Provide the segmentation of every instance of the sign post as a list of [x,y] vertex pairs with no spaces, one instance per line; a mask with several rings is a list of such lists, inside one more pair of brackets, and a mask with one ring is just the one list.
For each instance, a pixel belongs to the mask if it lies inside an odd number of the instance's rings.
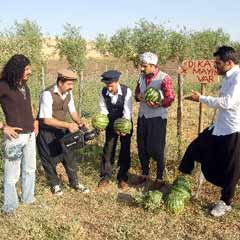
[[[206,84],[210,84],[218,82],[218,77],[217,72],[214,66],[214,61],[212,60],[186,60],[182,63],[181,67],[181,71],[180,73],[187,81],[196,82],[197,82],[201,84],[201,95],[204,95],[205,93]],[[202,130],[203,122],[202,115],[203,107],[201,103],[200,102],[199,109],[199,114],[198,131],[198,135]]]
[[[178,159],[180,162],[182,155],[182,129],[183,95],[183,80],[192,82],[196,82],[201,84],[201,95],[205,95],[206,84],[210,84],[218,82],[218,77],[217,72],[214,66],[214,61],[212,60],[185,60],[181,65],[178,70],[178,98],[177,121],[177,128],[178,150]],[[202,131],[203,125],[203,106],[200,102],[199,107],[198,130],[198,134]]]
[[180,161],[182,156],[182,122],[183,104],[183,78],[181,74],[180,75],[180,70],[179,68],[178,79],[178,99],[177,116],[177,131],[178,147],[177,151],[178,161]]
[[[181,64],[179,75],[183,77],[188,81],[197,82],[201,84],[201,92],[200,90],[201,95],[205,95],[206,84],[209,84],[218,82],[218,77],[217,72],[214,66],[214,61],[212,60],[186,60]],[[202,115],[203,111],[203,105],[201,102],[199,105],[199,111],[198,132],[199,135],[202,130],[203,126],[203,119]],[[201,171],[200,173],[198,183],[198,188],[196,193],[195,198],[197,198],[200,191],[200,188],[204,180],[204,177]],[[177,133],[181,133],[180,137],[178,137],[179,141],[178,143],[179,147],[181,147],[182,137],[182,130],[178,129]],[[179,151],[178,155],[178,159],[182,158],[181,157]],[[182,127],[182,123],[176,125],[179,127]],[[178,98],[178,101],[181,101],[181,98]],[[183,103],[177,103],[180,105]],[[181,119],[182,122],[182,116],[180,119]],[[177,118],[178,120],[179,122],[179,118]],[[181,79],[181,77],[178,78]]]

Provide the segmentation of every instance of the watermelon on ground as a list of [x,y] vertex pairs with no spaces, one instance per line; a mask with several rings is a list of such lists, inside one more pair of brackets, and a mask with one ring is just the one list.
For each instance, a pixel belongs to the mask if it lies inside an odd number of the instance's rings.
[[173,183],[174,185],[178,184],[183,185],[190,189],[191,185],[189,181],[186,177],[182,176],[178,176],[174,182]]
[[187,201],[190,200],[191,196],[191,191],[183,185],[182,185],[176,184],[178,185],[173,185],[171,189],[171,193],[175,193],[179,198],[185,200],[183,201]]
[[184,209],[184,200],[180,198],[179,197],[176,193],[170,193],[166,198],[165,203],[168,210],[174,214],[178,214],[182,212]]

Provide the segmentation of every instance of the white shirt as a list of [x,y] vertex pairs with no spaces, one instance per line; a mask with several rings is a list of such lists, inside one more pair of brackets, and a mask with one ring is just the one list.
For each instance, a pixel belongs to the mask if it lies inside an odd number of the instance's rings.
[[[46,90],[41,93],[39,102],[40,102],[39,118],[52,118],[52,108],[53,100],[51,92]],[[76,112],[73,96],[71,91],[70,92],[71,97],[68,106],[69,113]],[[54,93],[57,93],[61,98],[63,100],[67,97],[68,93],[68,92],[61,94],[58,89],[57,84],[55,84],[53,88]]]
[[240,132],[240,70],[238,65],[236,65],[227,72],[223,80],[221,88],[219,97],[204,96],[200,96],[200,102],[207,104],[209,107],[218,109],[218,113],[216,118],[216,122],[214,124],[214,129],[212,134],[217,136],[224,135],[228,135],[236,132]]
[[[125,98],[123,109],[123,117],[129,120],[131,120],[132,116],[132,92],[130,88],[127,88],[127,92]],[[109,114],[104,98],[101,91],[99,98],[99,107],[100,113],[107,115]],[[111,102],[112,104],[116,104],[118,99],[118,95],[122,95],[122,92],[120,84],[118,84],[118,92],[115,94],[110,93],[107,89],[107,95],[111,98]]]

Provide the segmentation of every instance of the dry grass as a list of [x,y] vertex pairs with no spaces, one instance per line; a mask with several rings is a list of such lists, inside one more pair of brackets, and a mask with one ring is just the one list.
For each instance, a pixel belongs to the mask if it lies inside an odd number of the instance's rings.
[[[235,206],[232,212],[226,216],[218,219],[209,216],[208,210],[219,197],[219,190],[208,183],[204,185],[200,198],[192,201],[187,205],[183,214],[176,216],[169,213],[164,210],[156,214],[145,211],[134,204],[132,198],[141,189],[131,188],[126,192],[122,192],[118,191],[114,178],[111,184],[104,192],[97,189],[98,175],[101,147],[94,142],[82,152],[82,157],[78,160],[79,166],[79,174],[82,182],[91,187],[91,193],[87,195],[77,193],[68,188],[64,174],[61,169],[62,180],[65,181],[63,198],[53,197],[49,191],[41,169],[38,172],[36,195],[37,199],[36,203],[30,206],[21,205],[14,216],[0,216],[0,222],[1,226],[0,233],[0,239],[89,239],[93,240],[106,239],[142,239],[146,238],[151,239],[194,239],[240,239],[240,225],[239,220],[240,214],[236,204],[239,200],[239,192],[234,200]],[[176,161],[176,125],[175,104],[171,109],[169,113],[167,158],[168,180],[172,181],[176,175],[177,162]],[[190,138],[189,132],[193,133],[196,129],[196,119],[197,115],[191,116],[186,113],[185,117],[188,124],[185,128],[186,139]],[[139,171],[139,165],[136,153],[136,145],[133,136],[133,166],[131,170],[131,180]],[[197,112],[196,105],[185,105],[187,112]],[[197,173],[192,178],[193,187],[195,190],[196,184],[196,179]],[[152,169],[156,166],[152,163]]]
[[[215,239],[220,240],[236,240],[240,239],[240,208],[239,204],[240,198],[240,190],[238,187],[233,204],[233,210],[225,216],[220,218],[214,218],[209,215],[209,210],[219,198],[219,189],[208,183],[204,184],[201,194],[198,200],[192,200],[187,204],[184,212],[180,216],[175,216],[169,213],[164,209],[158,213],[153,213],[145,211],[134,204],[133,198],[137,193],[144,189],[131,187],[128,191],[124,192],[119,191],[114,178],[108,188],[104,191],[99,191],[97,187],[100,158],[100,154],[102,150],[103,136],[100,136],[98,140],[93,142],[76,154],[78,159],[79,175],[80,181],[91,188],[91,193],[87,195],[80,194],[68,188],[65,173],[60,166],[59,172],[64,183],[64,195],[61,197],[54,197],[50,192],[43,173],[39,163],[36,187],[36,201],[33,205],[27,206],[21,204],[17,210],[15,215],[10,216],[0,215],[0,239],[47,240],[59,239],[64,240],[73,239],[80,240],[84,239],[95,240],[134,240],[147,239],[156,240],[160,239],[164,240],[197,239],[211,240]],[[177,160],[176,115],[176,110],[177,106],[176,101],[169,111],[166,156],[166,165],[168,172],[166,179],[171,183],[176,176],[178,164]],[[187,145],[197,134],[198,105],[190,102],[184,102],[184,150]],[[130,173],[130,181],[134,180],[135,176],[140,173],[139,163],[137,155],[135,130],[132,140],[132,167]],[[204,120],[204,127],[209,124],[211,117],[211,112],[205,109]],[[192,187],[194,192],[196,188],[198,173],[196,169],[192,177]],[[155,162],[151,162],[151,171],[153,180],[155,176]],[[137,108],[136,103],[134,106],[134,124],[136,128]]]

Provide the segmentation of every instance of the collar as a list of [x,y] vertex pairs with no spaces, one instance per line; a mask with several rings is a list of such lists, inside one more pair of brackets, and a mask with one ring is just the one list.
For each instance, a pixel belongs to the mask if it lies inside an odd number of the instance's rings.
[[235,72],[238,70],[239,70],[239,65],[235,65],[235,66],[230,69],[230,70],[226,72],[226,76],[229,77]]
[[122,95],[122,90],[120,85],[118,82],[118,92],[115,94],[110,93],[107,89],[106,95],[112,96],[117,95]]

